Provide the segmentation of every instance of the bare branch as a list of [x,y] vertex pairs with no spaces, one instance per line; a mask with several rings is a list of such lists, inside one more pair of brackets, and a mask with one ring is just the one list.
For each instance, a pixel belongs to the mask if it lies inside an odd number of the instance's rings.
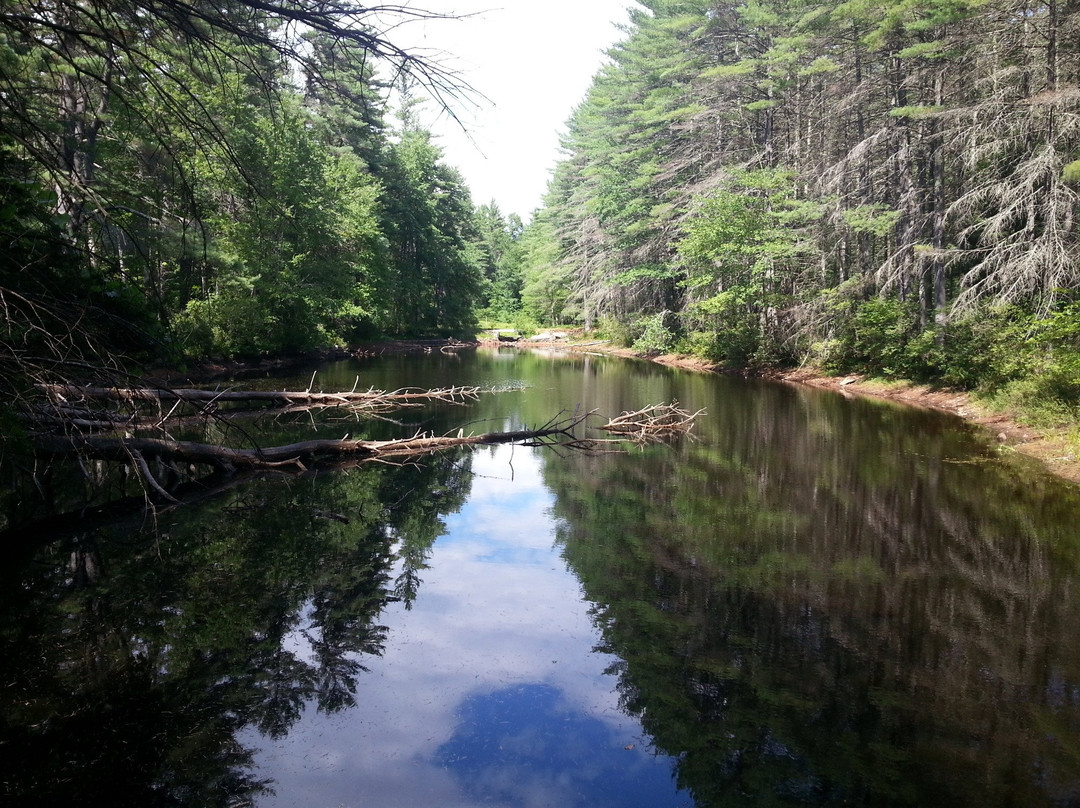
[[678,407],[678,401],[667,404],[656,404],[634,412],[626,412],[612,419],[600,429],[643,443],[658,442],[689,433],[693,426],[697,416],[705,413],[704,409],[691,413]]
[[263,449],[242,449],[210,444],[162,439],[77,434],[68,436],[39,436],[36,441],[39,450],[46,454],[59,455],[77,454],[98,459],[136,463],[147,483],[156,491],[158,487],[145,466],[145,458],[151,457],[171,461],[209,465],[223,471],[276,469],[306,471],[312,464],[416,457],[462,447],[513,443],[528,446],[561,446],[571,448],[587,448],[591,443],[573,433],[592,413],[551,421],[541,428],[475,435],[437,436],[418,433],[409,438],[379,441],[342,439],[338,440],[313,440]]

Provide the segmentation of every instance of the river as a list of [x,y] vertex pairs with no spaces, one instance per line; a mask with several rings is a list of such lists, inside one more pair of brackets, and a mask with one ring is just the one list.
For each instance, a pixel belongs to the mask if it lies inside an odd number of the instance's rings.
[[[81,525],[21,530],[0,578],[0,800],[4,805],[511,806],[1034,806],[1080,805],[1080,498],[1077,488],[1012,455],[955,417],[811,389],[693,373],[608,356],[494,350],[333,363],[318,369],[315,385],[324,389],[475,384],[496,390],[467,405],[407,410],[380,421],[294,419],[249,425],[252,439],[393,435],[517,429],[593,408],[607,417],[664,400],[702,411],[692,437],[672,444],[579,451],[502,446],[446,453],[405,465],[369,464],[345,471],[253,479],[152,519],[139,512],[103,513]],[[311,370],[296,379],[260,379],[268,386],[307,387]]]

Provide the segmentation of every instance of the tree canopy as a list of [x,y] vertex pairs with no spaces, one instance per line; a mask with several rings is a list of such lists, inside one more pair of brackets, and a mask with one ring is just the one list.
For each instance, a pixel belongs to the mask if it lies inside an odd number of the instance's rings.
[[391,84],[421,86],[436,103],[459,103],[471,89],[432,52],[405,50],[393,43],[394,28],[406,22],[448,16],[401,3],[372,6],[343,2],[229,0],[221,4],[175,0],[61,0],[42,4],[14,0],[0,11],[0,228],[6,248],[0,258],[0,294],[3,304],[0,376],[8,393],[16,393],[32,379],[53,379],[125,364],[122,357],[176,359],[184,355],[249,355],[301,350],[382,335],[450,335],[471,330],[480,289],[473,207],[465,184],[442,160],[442,152],[426,132],[386,123]]
[[565,280],[561,316],[606,323],[634,341],[662,312],[673,312],[667,348],[679,345],[740,364],[806,359],[851,365],[854,315],[871,304],[905,334],[905,366],[873,360],[891,372],[961,378],[966,370],[948,364],[947,347],[980,338],[974,325],[1008,306],[1040,331],[1047,315],[1071,304],[1080,276],[1077,216],[1080,196],[1080,6],[1059,0],[1029,4],[926,0],[841,4],[649,0],[631,14],[625,36],[566,125],[565,154],[550,185],[545,209],[534,226],[551,248],[524,268],[526,289],[556,275]]

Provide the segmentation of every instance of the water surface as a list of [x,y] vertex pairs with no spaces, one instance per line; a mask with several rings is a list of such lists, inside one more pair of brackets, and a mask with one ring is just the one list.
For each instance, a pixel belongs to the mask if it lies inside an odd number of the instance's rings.
[[[468,405],[402,412],[389,422],[256,423],[253,435],[386,435],[537,426],[558,413],[597,409],[606,416],[665,400],[706,411],[692,441],[620,452],[577,453],[509,447],[439,455],[416,467],[367,466],[343,472],[244,481],[217,496],[151,520],[122,516],[20,536],[0,583],[0,796],[12,804],[77,804],[104,794],[116,805],[405,806],[1080,805],[1080,683],[1077,490],[1000,450],[956,418],[806,389],[689,373],[603,357],[489,352],[333,364],[319,370],[316,388],[484,385],[506,390]],[[297,380],[266,379],[268,386],[308,386],[310,373]]]

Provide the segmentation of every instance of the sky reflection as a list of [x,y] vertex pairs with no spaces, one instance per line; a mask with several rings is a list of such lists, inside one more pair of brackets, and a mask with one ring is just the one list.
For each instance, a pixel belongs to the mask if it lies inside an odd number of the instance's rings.
[[360,675],[355,708],[329,716],[310,708],[281,742],[250,736],[241,740],[262,750],[256,756],[260,776],[274,779],[275,796],[260,799],[259,806],[530,806],[684,806],[693,802],[674,788],[671,759],[653,756],[637,722],[618,710],[613,678],[602,673],[613,658],[593,651],[597,638],[577,581],[553,546],[552,496],[542,484],[539,457],[521,448],[498,447],[475,457],[472,494],[460,512],[446,517],[447,533],[436,542],[411,612],[396,603],[380,619],[390,630],[383,657],[363,659],[371,673]]

